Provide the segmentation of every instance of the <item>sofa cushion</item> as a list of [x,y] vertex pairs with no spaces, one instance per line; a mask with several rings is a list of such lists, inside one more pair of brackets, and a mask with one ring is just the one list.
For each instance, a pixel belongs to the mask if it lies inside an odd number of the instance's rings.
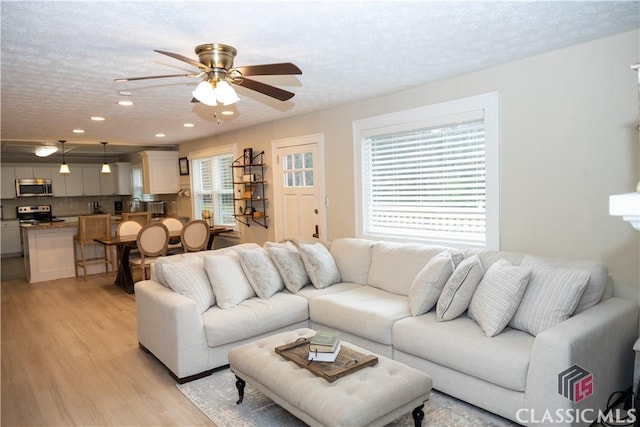
[[458,317],[467,310],[474,293],[484,273],[481,263],[477,254],[463,260],[456,268],[451,276],[447,281],[437,302],[436,310],[436,314],[438,321],[447,321]]
[[221,309],[216,306],[212,307],[202,315],[203,322],[208,346],[213,347],[239,341],[304,321],[308,318],[307,301],[302,297],[285,292],[278,292],[269,299],[251,298],[243,301],[229,309]]
[[577,306],[575,310],[575,314],[579,313],[597,304],[603,297],[608,280],[608,269],[604,265],[595,262],[553,259],[544,259],[531,255],[527,255],[521,263],[534,271],[552,268],[558,268],[578,270],[589,270],[589,276],[588,282],[580,298]]
[[443,252],[433,257],[417,275],[410,286],[409,293],[409,305],[411,314],[414,316],[423,314],[432,309],[436,304],[444,286],[456,267],[449,252]]
[[487,336],[492,337],[500,333],[513,317],[522,299],[531,275],[531,270],[513,265],[505,259],[501,259],[490,266],[480,282],[472,298],[468,312],[469,316],[477,322]]
[[372,253],[372,249],[375,242],[370,240],[353,238],[340,238],[332,241],[330,248],[330,252],[334,259],[340,273],[341,279],[344,282],[356,283],[366,285],[371,265]]
[[359,284],[351,283],[341,282],[325,288],[320,289],[316,288],[312,285],[305,286],[299,290],[296,294],[303,297],[308,300],[310,300],[324,295],[336,293],[361,287],[364,286]]
[[201,314],[211,306],[215,304],[215,300],[212,288],[205,270],[203,260],[198,258],[186,261],[161,264],[164,277],[168,285],[173,291],[189,298],[195,301]]
[[311,283],[303,262],[299,252],[295,245],[291,242],[281,243],[265,242],[265,248],[279,272],[286,288],[291,292],[295,293],[305,286]]
[[436,255],[449,249],[443,247],[412,243],[376,242],[372,250],[372,260],[367,283],[371,286],[399,295],[408,296],[410,287],[417,274],[421,271],[430,259]]
[[341,281],[339,271],[334,260],[326,246],[320,242],[317,242],[312,244],[302,243],[299,244],[299,249],[304,265],[313,285],[317,288],[324,288]]
[[271,260],[265,249],[261,248],[254,248],[256,249],[246,250],[239,253],[241,266],[250,284],[258,297],[268,299],[280,290],[285,288],[278,270]]
[[487,337],[473,320],[463,316],[448,322],[438,322],[434,311],[421,316],[406,318],[398,321],[393,328],[393,344],[395,349],[426,359],[432,362],[509,389],[524,392],[534,337],[524,332],[507,327],[502,333],[494,337]]
[[204,263],[206,271],[213,289],[214,294],[218,306],[223,309],[231,308],[243,301],[256,295],[253,289],[247,279],[241,267],[238,253],[234,251],[230,251],[225,254],[209,254],[204,257]]
[[360,286],[354,289],[323,295],[309,300],[309,310],[311,321],[324,325],[386,345],[391,345],[391,328],[396,321],[410,315],[407,297],[393,294],[370,286]]
[[512,327],[528,332],[535,336],[547,329],[569,318],[573,313],[586,287],[590,274],[588,270],[556,269],[551,268],[543,269],[537,269],[533,270],[530,282],[519,307],[510,323]]

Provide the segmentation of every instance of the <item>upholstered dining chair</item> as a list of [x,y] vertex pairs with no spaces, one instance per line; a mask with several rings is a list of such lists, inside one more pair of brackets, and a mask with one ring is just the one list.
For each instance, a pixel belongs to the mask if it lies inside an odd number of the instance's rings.
[[195,252],[204,250],[207,246],[210,233],[208,223],[203,220],[193,220],[186,224],[181,231],[181,241],[184,252]]
[[137,238],[137,246],[140,254],[140,258],[131,260],[130,263],[131,268],[140,268],[142,272],[143,281],[147,279],[147,270],[150,270],[150,266],[158,257],[166,255],[169,238],[169,231],[166,226],[158,222],[143,225],[138,233]]
[[139,222],[142,225],[144,225],[151,222],[151,211],[145,211],[143,212],[123,212],[121,215],[123,221],[127,221],[131,220]]
[[[179,219],[171,217],[163,218],[162,222],[168,229],[170,233],[179,232],[183,229],[184,225]],[[171,237],[170,240],[167,253],[170,254],[182,252],[183,247],[177,236],[175,240]]]
[[[108,249],[102,245],[94,241],[95,238],[107,238],[111,236],[111,218],[110,214],[105,214],[101,215],[78,216],[78,223],[77,234],[73,237],[74,247],[74,254],[75,276],[78,277],[79,273],[79,267],[83,269],[84,280],[87,281],[87,269],[89,265],[100,264],[105,263],[105,273],[109,268],[110,263],[112,266],[112,270],[114,270],[115,263]],[[92,246],[97,247],[96,252],[96,256],[92,258],[87,258],[86,248]],[[80,258],[77,252],[78,246],[80,249]]]

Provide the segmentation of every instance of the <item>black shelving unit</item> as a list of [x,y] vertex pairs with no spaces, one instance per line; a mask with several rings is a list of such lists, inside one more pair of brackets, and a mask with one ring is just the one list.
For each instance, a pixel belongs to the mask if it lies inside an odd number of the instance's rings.
[[[267,204],[265,188],[267,183],[264,179],[265,175],[264,151],[263,151],[254,156],[246,156],[246,154],[234,160],[232,167],[232,171],[234,191],[234,197],[236,212],[234,216],[237,221],[249,227],[253,223],[268,229]],[[247,163],[249,158],[252,159]]]

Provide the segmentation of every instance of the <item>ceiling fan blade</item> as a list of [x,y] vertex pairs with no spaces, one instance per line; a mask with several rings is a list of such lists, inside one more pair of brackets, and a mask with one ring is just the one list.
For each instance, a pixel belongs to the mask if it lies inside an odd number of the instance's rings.
[[154,50],[154,51],[171,57],[187,63],[193,66],[203,70],[207,72],[211,71],[211,69],[203,64],[199,62],[184,56],[176,53],[159,50]]
[[264,94],[272,97],[282,101],[285,101],[293,97],[295,94],[291,92],[260,82],[246,78],[242,78],[232,82],[233,83]]
[[197,77],[203,73],[191,73],[189,74],[177,74],[169,75],[149,76],[141,77],[123,78],[119,78],[113,80],[116,82],[123,82],[140,80],[153,79],[163,78],[176,77]]
[[302,72],[294,63],[276,63],[272,64],[268,64],[248,66],[239,67],[233,68],[238,71],[244,76],[267,75],[285,75],[302,74]]

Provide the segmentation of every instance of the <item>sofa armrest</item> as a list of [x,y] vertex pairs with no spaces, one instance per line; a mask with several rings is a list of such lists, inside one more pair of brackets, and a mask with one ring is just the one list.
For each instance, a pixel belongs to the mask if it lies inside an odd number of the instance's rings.
[[194,301],[152,280],[146,280],[135,283],[137,325],[138,341],[153,354],[179,378],[183,378],[207,370],[208,350],[202,317]]
[[[584,417],[595,420],[599,410],[605,410],[610,393],[628,388],[631,384],[633,368],[633,345],[638,335],[638,304],[633,301],[617,298],[610,298],[539,334],[534,341],[527,378],[524,402],[525,412],[522,416],[531,418],[533,414],[539,419],[548,411],[556,420],[556,411],[563,413],[570,409],[577,420],[572,421],[565,415],[566,424],[558,421],[557,425],[583,425],[585,420],[575,416],[575,410],[586,411]],[[558,379],[560,373],[573,366],[577,365],[592,374],[593,381],[592,394],[577,402],[572,401],[559,393]]]

